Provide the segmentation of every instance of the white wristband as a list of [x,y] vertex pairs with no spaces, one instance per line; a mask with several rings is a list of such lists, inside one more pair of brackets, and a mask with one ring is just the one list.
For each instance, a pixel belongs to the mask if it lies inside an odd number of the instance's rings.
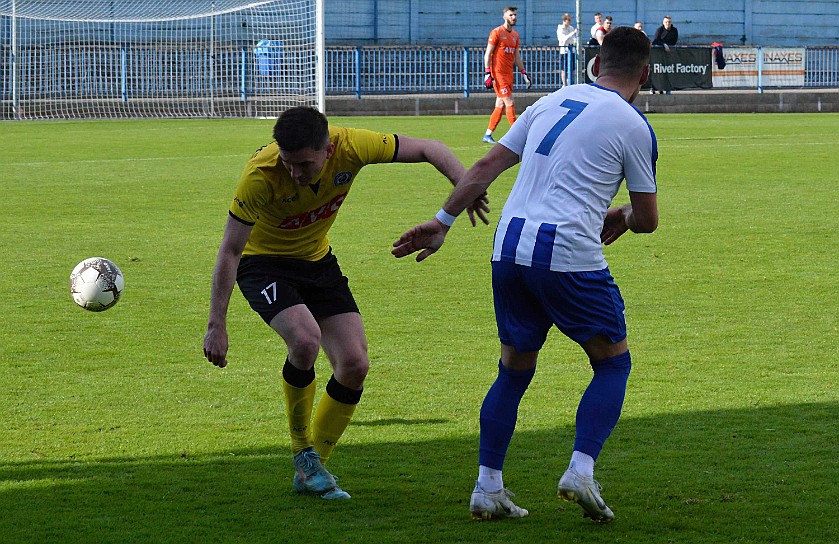
[[456,216],[450,214],[441,208],[437,213],[435,217],[439,222],[448,227],[452,226],[456,218]]

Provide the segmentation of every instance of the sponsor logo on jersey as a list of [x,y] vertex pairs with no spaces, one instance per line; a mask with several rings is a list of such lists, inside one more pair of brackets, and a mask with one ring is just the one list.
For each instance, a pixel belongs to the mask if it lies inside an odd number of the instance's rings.
[[348,171],[343,171],[335,175],[333,182],[335,186],[345,185],[351,182],[353,176],[352,172]]
[[234,200],[239,207],[243,207],[245,206],[244,202],[237,197],[234,197]]
[[286,217],[277,228],[291,230],[302,228],[310,225],[320,220],[330,217],[336,213],[339,209],[348,194],[344,193],[337,196],[319,208],[308,211],[295,216]]

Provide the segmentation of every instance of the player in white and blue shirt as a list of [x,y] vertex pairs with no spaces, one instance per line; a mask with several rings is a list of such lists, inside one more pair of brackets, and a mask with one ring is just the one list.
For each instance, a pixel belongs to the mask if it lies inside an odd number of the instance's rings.
[[[627,230],[643,234],[657,229],[656,173],[657,145],[654,133],[644,116],[632,105],[649,73],[649,38],[632,27],[620,27],[607,34],[594,65],[596,84],[568,86],[542,99],[526,110],[503,138],[467,172],[435,219],[413,228],[394,243],[397,258],[420,250],[417,260],[422,260],[440,248],[455,217],[489,186],[500,173],[520,162],[519,174],[499,220],[493,246],[492,276],[496,318],[501,346],[498,377],[484,399],[480,419],[479,477],[469,506],[474,518],[525,517],[528,511],[513,504],[503,484],[502,468],[515,427],[519,404],[534,375],[538,354],[551,327],[555,326],[583,348],[595,373],[578,406],[574,450],[569,467],[558,483],[558,495],[581,505],[585,516],[605,523],[615,516],[599,495],[600,486],[593,478],[594,463],[620,416],[632,360],[627,345],[623,300],[604,259],[602,245],[612,243]],[[630,204],[609,208],[624,179],[629,193]]]
[[570,86],[541,99],[526,110],[501,140],[501,144],[520,157],[521,165],[516,182],[503,208],[494,244],[492,260],[515,263],[536,268],[565,272],[600,270],[606,267],[600,236],[607,210],[625,177],[628,191],[656,193],[655,168],[657,145],[653,131],[643,115],[615,91],[594,84]]

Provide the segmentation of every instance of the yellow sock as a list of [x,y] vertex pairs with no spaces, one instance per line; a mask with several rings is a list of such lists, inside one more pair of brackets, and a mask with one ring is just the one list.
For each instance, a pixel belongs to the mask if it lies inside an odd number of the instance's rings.
[[322,463],[326,464],[339,439],[347,428],[357,404],[348,404],[340,402],[331,397],[328,393],[324,393],[318,404],[313,420],[314,448],[319,455]]
[[283,379],[283,385],[285,396],[291,441],[291,448],[292,454],[296,454],[302,450],[313,445],[310,427],[315,394],[315,381],[303,388],[294,387]]

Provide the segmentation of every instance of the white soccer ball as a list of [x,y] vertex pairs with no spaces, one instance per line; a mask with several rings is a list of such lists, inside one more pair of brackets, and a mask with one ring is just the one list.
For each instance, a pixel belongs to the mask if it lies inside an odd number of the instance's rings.
[[106,310],[114,306],[120,298],[124,287],[124,277],[118,266],[108,259],[97,257],[92,257],[80,262],[71,272],[69,285],[72,297],[76,304],[87,310],[97,312]]

